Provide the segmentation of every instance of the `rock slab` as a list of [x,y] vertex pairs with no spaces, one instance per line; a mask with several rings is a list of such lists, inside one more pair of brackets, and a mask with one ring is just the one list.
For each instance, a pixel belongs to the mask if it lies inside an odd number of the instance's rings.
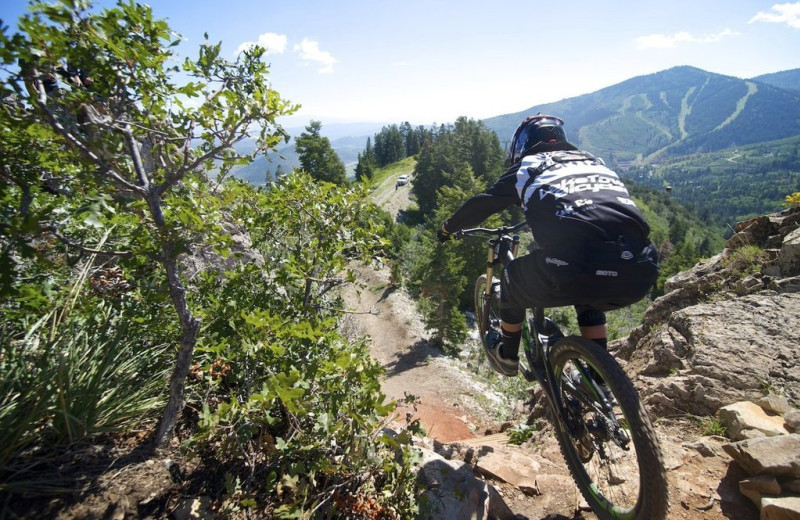
[[779,477],[800,478],[800,433],[780,436],[746,440],[723,445],[724,451],[751,476],[755,476],[767,474],[774,475]]

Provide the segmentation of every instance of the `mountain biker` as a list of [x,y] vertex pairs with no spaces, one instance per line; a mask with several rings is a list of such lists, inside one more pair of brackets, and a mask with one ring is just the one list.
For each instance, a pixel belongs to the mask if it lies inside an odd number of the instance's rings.
[[607,348],[606,311],[628,306],[643,298],[655,282],[659,271],[657,250],[648,237],[651,229],[615,172],[605,166],[601,160],[567,142],[562,119],[541,114],[525,118],[514,133],[506,163],[508,170],[487,190],[470,198],[442,226],[436,234],[441,242],[449,240],[456,231],[477,225],[491,215],[513,205],[520,205],[536,240],[536,248],[508,264],[501,277],[501,335],[489,330],[485,343],[491,366],[503,375],[513,376],[518,373],[518,353],[525,308],[574,306],[581,335]]

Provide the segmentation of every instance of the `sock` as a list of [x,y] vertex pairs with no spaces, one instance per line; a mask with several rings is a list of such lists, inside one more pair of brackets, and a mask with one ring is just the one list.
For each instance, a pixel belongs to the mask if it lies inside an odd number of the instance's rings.
[[500,351],[501,356],[506,359],[514,359],[518,358],[518,353],[522,332],[521,330],[514,332],[508,332],[502,329],[502,341]]
[[608,341],[606,337],[602,338],[599,338],[591,340],[600,345],[603,349],[607,351],[608,349]]

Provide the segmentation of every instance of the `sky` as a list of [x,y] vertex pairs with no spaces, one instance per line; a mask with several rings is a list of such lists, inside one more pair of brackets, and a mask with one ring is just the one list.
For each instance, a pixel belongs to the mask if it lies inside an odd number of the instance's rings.
[[[636,77],[683,65],[744,79],[771,72],[800,68],[800,0],[781,3],[759,0],[562,0],[557,2],[536,0],[464,0],[456,1],[434,0],[149,0],[156,17],[165,18],[184,41],[176,49],[183,56],[195,56],[206,32],[213,43],[222,42],[224,54],[233,60],[244,47],[257,43],[266,47],[272,85],[284,98],[303,106],[296,115],[283,121],[286,126],[318,120],[323,123],[366,122],[429,124],[449,123],[462,115],[476,120],[521,111],[530,107],[588,93]],[[27,9],[25,0],[0,0],[0,19],[10,26]],[[99,0],[98,6],[114,5],[111,0]]]

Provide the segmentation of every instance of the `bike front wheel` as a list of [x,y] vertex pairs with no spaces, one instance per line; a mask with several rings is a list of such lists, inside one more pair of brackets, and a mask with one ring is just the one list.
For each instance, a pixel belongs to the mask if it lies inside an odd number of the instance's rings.
[[488,299],[486,295],[487,275],[483,273],[476,281],[474,293],[474,304],[476,319],[481,338],[484,342],[486,334],[490,329],[494,323],[499,323],[500,319],[499,284],[499,280],[493,277],[490,283]]
[[[592,509],[602,520],[662,520],[666,518],[668,507],[667,479],[660,448],[654,428],[632,383],[611,355],[594,342],[572,335],[555,343],[549,355],[555,375],[555,385],[566,413],[554,420],[557,437],[563,454],[578,487]],[[608,391],[600,386],[604,382]]]

